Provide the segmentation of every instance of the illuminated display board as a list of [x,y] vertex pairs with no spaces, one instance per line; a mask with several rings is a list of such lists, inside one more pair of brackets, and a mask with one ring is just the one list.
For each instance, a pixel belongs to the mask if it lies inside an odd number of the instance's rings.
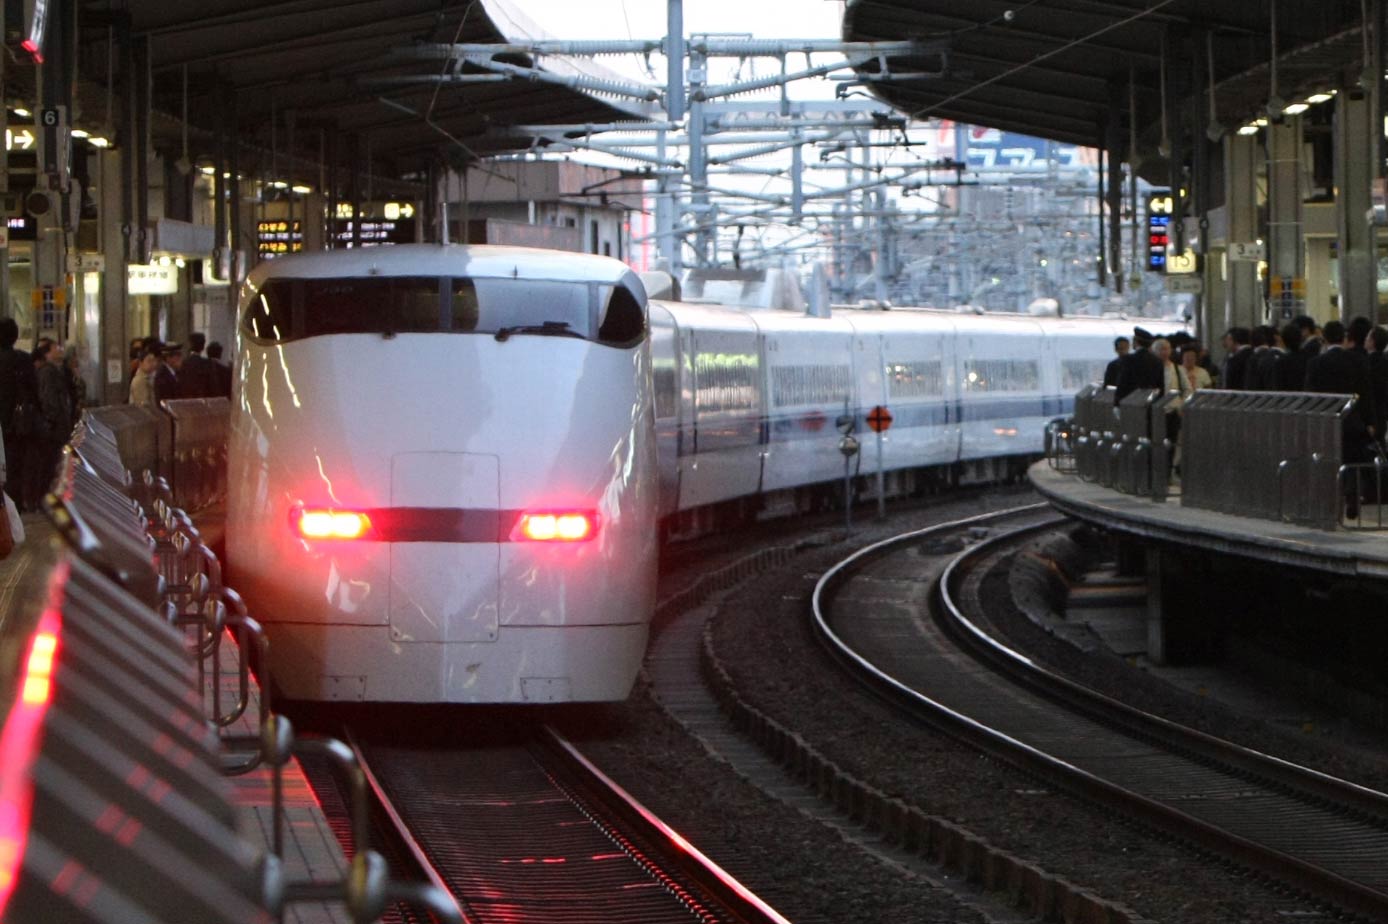
[[1165,272],[1167,268],[1167,252],[1170,241],[1170,223],[1174,205],[1171,190],[1152,190],[1147,197],[1147,223],[1148,245],[1147,270],[1155,272]]
[[283,219],[262,220],[257,223],[257,249],[260,256],[265,258],[303,251],[303,236],[300,220],[289,221]]
[[[361,218],[358,235],[361,246],[369,246],[387,244],[412,243],[415,241],[415,220]],[[353,221],[349,218],[335,218],[330,223],[332,237],[336,247],[343,248],[353,246]]]

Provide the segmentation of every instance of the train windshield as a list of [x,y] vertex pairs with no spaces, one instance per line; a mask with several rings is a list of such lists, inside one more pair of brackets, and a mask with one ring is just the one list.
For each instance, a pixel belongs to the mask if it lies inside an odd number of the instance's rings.
[[244,331],[256,339],[280,342],[333,334],[365,333],[389,336],[405,333],[478,333],[522,336],[558,331],[608,344],[626,344],[644,334],[645,320],[638,301],[624,287],[580,282],[501,278],[376,276],[342,278],[270,279],[250,299],[243,318]]

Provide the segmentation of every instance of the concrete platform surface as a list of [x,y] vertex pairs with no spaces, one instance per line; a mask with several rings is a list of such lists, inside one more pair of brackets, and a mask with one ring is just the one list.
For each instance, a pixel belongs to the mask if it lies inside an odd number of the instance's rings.
[[1031,466],[1028,477],[1036,490],[1061,512],[1103,528],[1146,538],[1221,553],[1349,577],[1388,578],[1388,530],[1348,530],[1322,531],[1295,524],[1239,516],[1182,506],[1177,497],[1161,502],[1126,494],[1055,470],[1045,460]]

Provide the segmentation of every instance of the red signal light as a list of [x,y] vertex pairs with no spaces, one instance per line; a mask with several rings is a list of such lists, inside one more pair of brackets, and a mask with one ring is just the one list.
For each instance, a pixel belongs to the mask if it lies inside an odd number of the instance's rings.
[[324,508],[307,508],[300,505],[293,508],[290,515],[291,525],[295,532],[304,539],[327,540],[354,540],[364,538],[372,529],[371,519],[365,512]]
[[559,542],[580,542],[589,540],[597,533],[598,519],[594,511],[559,510],[527,512],[522,514],[511,534],[512,541]]

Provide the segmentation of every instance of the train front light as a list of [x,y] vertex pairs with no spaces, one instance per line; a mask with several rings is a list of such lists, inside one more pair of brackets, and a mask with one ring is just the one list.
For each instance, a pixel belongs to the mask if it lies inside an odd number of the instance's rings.
[[354,540],[364,538],[371,530],[371,520],[366,513],[358,511],[312,508],[297,506],[291,510],[291,525],[300,538],[318,540]]
[[523,513],[517,522],[511,534],[512,541],[559,542],[580,542],[590,540],[597,532],[598,520],[594,511],[536,511]]

